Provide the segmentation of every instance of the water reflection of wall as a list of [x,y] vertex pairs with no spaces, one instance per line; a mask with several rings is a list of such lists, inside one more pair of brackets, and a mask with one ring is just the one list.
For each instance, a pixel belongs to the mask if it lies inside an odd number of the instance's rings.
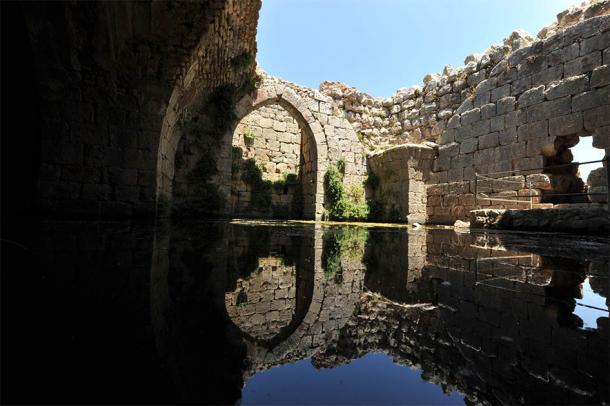
[[225,293],[225,301],[228,314],[235,324],[244,332],[253,337],[261,339],[269,339],[279,333],[281,329],[289,324],[295,312],[296,302],[296,266],[285,266],[281,258],[271,257],[259,258],[258,269],[246,279],[238,279],[236,290]]
[[406,303],[413,303],[421,300],[416,282],[420,279],[422,270],[426,257],[426,243],[427,235],[425,230],[399,230],[392,229],[384,231],[378,231],[374,234],[374,238],[370,238],[367,243],[365,258],[367,269],[364,283],[368,289],[389,299]]
[[[591,244],[598,249],[584,247],[586,258],[593,259],[593,264],[573,255],[577,251],[549,249],[555,257],[543,256],[548,239],[539,239],[533,246],[537,254],[508,250],[513,241],[498,241],[485,235],[456,234],[451,231],[436,230],[427,233],[427,257],[420,275],[410,285],[418,299],[415,303],[397,302],[383,296],[384,286],[364,295],[359,303],[359,311],[341,331],[337,340],[328,343],[324,351],[314,357],[314,364],[330,368],[373,351],[383,351],[393,356],[395,362],[422,368],[422,377],[447,388],[456,388],[465,393],[470,402],[497,403],[594,403],[608,400],[608,317],[598,319],[598,329],[582,330],[574,313],[574,299],[578,296],[584,277],[597,267],[607,269],[607,244]],[[406,250],[397,250],[387,238],[404,247],[404,236],[372,238],[392,250],[381,250],[376,265],[405,264]],[[367,288],[376,289],[369,278],[370,266],[367,270]],[[563,253],[563,259],[556,258],[557,253]],[[397,279],[390,273],[392,285]]]
[[[279,365],[299,360],[315,354],[328,340],[337,335],[339,330],[347,321],[353,313],[362,291],[362,280],[364,276],[364,268],[362,261],[363,244],[359,256],[352,254],[358,250],[361,234],[341,233],[341,230],[324,229],[311,226],[302,242],[308,241],[312,244],[306,271],[313,275],[313,287],[307,312],[291,334],[276,342],[272,346],[259,344],[251,341],[247,343],[247,368],[244,372],[245,379],[257,372]],[[339,256],[339,264],[329,272],[328,259],[322,258],[325,247],[325,240],[340,233],[345,256]],[[267,318],[270,312],[264,310],[262,314]]]
[[[226,391],[215,399],[236,399],[244,381],[257,372],[312,356],[315,367],[332,367],[372,351],[382,351],[392,355],[397,363],[420,367],[424,378],[447,388],[456,387],[472,402],[493,403],[590,402],[607,401],[608,351],[607,317],[595,330],[582,330],[574,311],[585,277],[605,297],[600,270],[608,268],[603,244],[587,244],[583,255],[561,246],[571,242],[554,241],[548,248],[549,239],[512,238],[490,234],[457,234],[448,230],[366,231],[357,228],[281,227],[251,227],[226,224],[188,231],[185,236],[175,231],[171,237],[165,327],[166,357],[176,368],[176,378],[189,399],[205,398],[196,385],[205,378]],[[283,318],[273,310],[276,302],[290,309]]]

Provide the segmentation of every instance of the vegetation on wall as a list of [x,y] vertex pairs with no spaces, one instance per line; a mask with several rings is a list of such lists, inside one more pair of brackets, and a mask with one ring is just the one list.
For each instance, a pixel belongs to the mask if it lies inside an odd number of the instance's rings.
[[364,191],[360,185],[351,186],[347,191],[343,182],[345,171],[345,159],[340,159],[336,164],[330,165],[324,177],[324,184],[325,190],[330,206],[327,212],[330,219],[335,220],[363,220],[367,219],[369,211],[368,206],[364,198]]
[[249,146],[252,145],[256,137],[255,133],[251,130],[250,129],[246,129],[243,134],[245,144]]
[[251,53],[246,51],[239,54],[233,57],[230,62],[233,70],[238,71],[247,69],[251,67],[251,65],[255,63],[255,56]]
[[[284,173],[281,179],[273,181],[263,179],[263,169],[259,166],[254,158],[250,158],[244,162],[241,168],[241,179],[250,187],[251,195],[250,200],[252,207],[258,210],[266,212],[270,209],[275,216],[280,217],[294,217],[299,218],[302,214],[302,207],[303,203],[302,192],[299,178],[297,174],[293,173]],[[272,194],[282,192],[287,189],[291,189],[294,191],[291,205],[288,207],[272,204]]]
[[324,234],[323,241],[323,245],[322,264],[324,272],[327,278],[333,278],[335,282],[341,283],[343,272],[342,259],[353,261],[362,261],[368,236],[368,229],[364,228],[346,227],[340,227]]
[[[211,92],[206,99],[189,114],[182,117],[178,124],[178,129],[182,134],[183,139],[190,142],[189,147],[195,150],[199,158],[187,175],[189,186],[188,199],[182,203],[180,207],[174,207],[173,214],[177,216],[206,216],[216,214],[221,211],[225,204],[225,199],[215,181],[215,177],[218,173],[216,157],[224,135],[231,129],[236,119],[234,107],[243,96],[252,92],[257,88],[259,79],[256,74],[245,78],[240,85],[228,84],[218,87]],[[182,167],[184,159],[180,154],[184,152],[179,149],[176,154],[176,159]]]

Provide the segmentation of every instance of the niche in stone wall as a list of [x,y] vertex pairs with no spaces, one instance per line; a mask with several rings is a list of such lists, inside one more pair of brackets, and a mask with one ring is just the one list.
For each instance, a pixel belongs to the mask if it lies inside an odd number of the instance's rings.
[[544,173],[551,175],[552,190],[545,192],[542,199],[542,203],[577,203],[606,202],[606,170],[601,163],[578,165],[574,163],[602,160],[604,156],[604,150],[596,148],[592,145],[592,138],[590,133],[576,134],[556,138],[553,151],[546,154]]
[[261,106],[244,117],[237,125],[232,138],[230,208],[232,216],[264,218],[309,218],[314,211],[313,202],[314,191],[315,150],[313,146],[312,137],[288,109],[277,102]]

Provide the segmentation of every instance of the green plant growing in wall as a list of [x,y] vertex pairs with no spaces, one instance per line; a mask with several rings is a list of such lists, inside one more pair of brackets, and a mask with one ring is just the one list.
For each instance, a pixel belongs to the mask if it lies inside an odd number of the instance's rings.
[[[330,165],[324,177],[324,186],[330,203],[329,214],[329,218],[335,220],[363,220],[367,218],[368,214],[368,206],[363,198],[363,191],[360,185],[360,190],[355,190],[352,186],[349,191],[346,191],[343,182],[345,171],[345,160],[341,159],[334,165]],[[360,194],[356,199],[356,191]]]
[[[223,85],[215,89],[201,102],[192,109],[190,113],[182,116],[178,124],[178,129],[182,134],[183,139],[188,139],[196,150],[199,158],[185,178],[189,181],[190,197],[188,201],[172,209],[175,216],[205,216],[217,213],[226,203],[218,185],[214,183],[214,178],[218,171],[216,159],[218,150],[223,137],[231,128],[236,119],[234,107],[241,98],[255,90],[260,79],[256,74],[245,75],[241,83]],[[183,152],[179,151],[176,158],[180,164],[181,158],[178,154]]]
[[251,146],[256,138],[256,134],[251,130],[250,129],[246,129],[243,134],[245,144],[249,146]]
[[[259,210],[265,211],[270,209],[273,214],[278,217],[300,217],[302,214],[302,208],[303,200],[299,177],[296,173],[285,173],[280,180],[272,181],[263,179],[263,170],[253,157],[245,161],[241,177],[244,182],[251,187],[251,202],[252,206]],[[272,204],[272,191],[279,193],[290,188],[294,189],[291,207],[276,206]]]

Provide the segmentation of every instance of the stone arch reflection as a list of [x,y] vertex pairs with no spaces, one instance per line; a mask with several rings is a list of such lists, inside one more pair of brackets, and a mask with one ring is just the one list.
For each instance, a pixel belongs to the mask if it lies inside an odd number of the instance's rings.
[[309,260],[314,253],[312,241],[308,238],[300,238],[280,233],[274,233],[268,228],[257,228],[244,227],[236,228],[229,244],[232,248],[233,254],[227,259],[227,283],[224,290],[224,303],[227,314],[232,323],[236,326],[248,341],[271,349],[292,334],[302,322],[310,307],[314,290],[314,274],[313,263]]

